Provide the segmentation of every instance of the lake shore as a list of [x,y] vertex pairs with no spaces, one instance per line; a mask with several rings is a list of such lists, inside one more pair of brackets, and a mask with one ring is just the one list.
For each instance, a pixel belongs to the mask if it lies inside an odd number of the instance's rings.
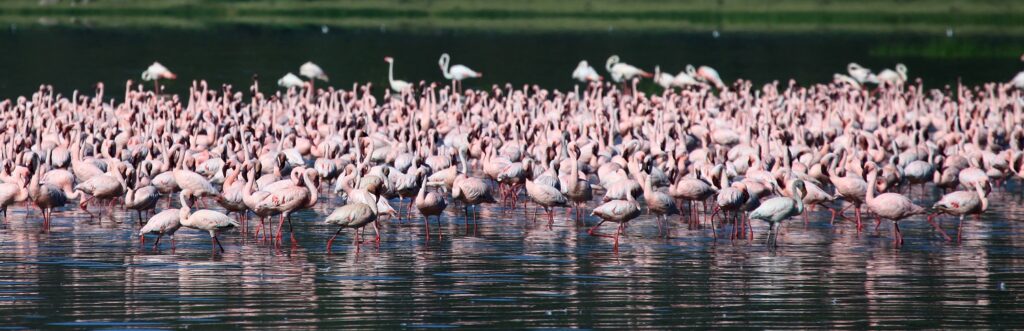
[[114,0],[64,1],[13,0],[0,3],[0,22],[18,26],[60,25],[102,28],[142,27],[199,29],[225,25],[268,25],[284,27],[321,26],[345,28],[365,28],[427,32],[439,30],[506,32],[583,32],[606,31],[666,32],[689,31],[783,32],[853,32],[862,33],[981,34],[1024,35],[1024,3],[985,1],[978,2],[926,0],[894,3],[885,1],[828,1],[788,0],[768,2],[743,0],[735,1],[687,1],[683,2],[637,1],[633,2],[576,0],[547,2],[441,0],[425,2],[413,2],[393,0],[328,2],[324,1],[286,2],[268,0],[211,2],[194,0],[151,1],[147,0],[127,2]]

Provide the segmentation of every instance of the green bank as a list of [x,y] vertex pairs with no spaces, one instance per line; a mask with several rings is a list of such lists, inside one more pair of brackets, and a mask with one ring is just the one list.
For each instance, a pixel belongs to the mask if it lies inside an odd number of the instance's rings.
[[288,27],[318,26],[384,29],[412,31],[453,30],[505,32],[583,32],[606,31],[672,32],[677,31],[800,32],[829,32],[1024,35],[1024,1],[911,0],[900,1],[730,0],[708,1],[660,1],[650,0],[628,1],[593,0],[527,1],[499,0],[486,1],[466,0],[404,1],[400,0],[365,1],[179,0],[92,0],[88,1],[28,0],[9,0],[0,3],[0,22],[13,26],[60,25],[103,28],[136,27],[185,28],[199,29],[227,25],[249,24]]

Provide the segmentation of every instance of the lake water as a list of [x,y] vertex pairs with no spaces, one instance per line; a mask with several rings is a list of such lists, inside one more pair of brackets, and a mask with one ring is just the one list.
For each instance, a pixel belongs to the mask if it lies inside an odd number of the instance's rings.
[[[848,221],[829,226],[826,212],[813,212],[807,225],[797,218],[788,222],[776,253],[763,247],[765,224],[755,223],[756,240],[712,240],[709,230],[691,230],[675,220],[671,239],[660,238],[652,218],[645,215],[631,224],[617,254],[608,238],[590,237],[559,210],[553,228],[529,221],[522,210],[506,211],[496,206],[483,208],[478,226],[467,231],[458,206],[452,206],[443,219],[444,239],[425,241],[418,216],[410,223],[384,222],[381,247],[367,245],[357,252],[351,245],[351,232],[340,236],[332,254],[325,254],[325,241],[336,230],[321,223],[337,203],[325,203],[296,215],[295,239],[278,248],[243,238],[236,231],[222,236],[227,253],[212,255],[207,234],[188,230],[179,231],[177,251],[171,252],[166,242],[158,252],[138,246],[134,217],[119,208],[110,219],[96,220],[70,207],[58,212],[50,233],[40,234],[40,213],[16,205],[0,228],[0,324],[4,329],[81,328],[87,329],[358,328],[408,329],[431,328],[665,328],[674,327],[815,328],[1024,328],[1024,229],[1019,185],[995,193],[989,212],[979,221],[966,221],[962,244],[944,242],[921,217],[903,222],[907,242],[898,250],[891,245],[890,223],[858,233]],[[354,80],[385,83],[387,68],[381,57],[392,54],[397,60],[397,76],[409,80],[441,80],[436,64],[439,52],[451,52],[454,60],[485,72],[484,78],[466,85],[480,87],[506,82],[570,89],[569,72],[584,57],[599,67],[609,54],[619,54],[628,62],[651,69],[656,64],[675,72],[688,63],[714,65],[728,81],[742,76],[760,83],[793,77],[802,83],[827,81],[851,60],[878,69],[903,61],[931,87],[954,82],[1006,81],[1021,68],[1019,38],[930,35],[801,34],[672,34],[642,35],[621,33],[579,34],[396,33],[375,30],[354,31],[233,27],[210,30],[9,29],[0,36],[0,99],[30,93],[41,83],[54,84],[58,91],[85,90],[102,80],[117,97],[125,79],[135,79],[152,60],[160,60],[180,76],[166,86],[173,92],[183,92],[194,77],[247,86],[252,74],[259,74],[266,92],[275,80],[308,59],[325,67],[335,86],[349,88]],[[955,236],[956,219],[943,217],[940,223]],[[938,196],[934,195],[917,202],[930,205]]]
[[[409,81],[444,81],[436,62],[442,52],[452,53],[452,64],[464,64],[484,73],[484,78],[467,82],[466,87],[488,88],[493,84],[538,84],[543,87],[566,89],[574,85],[569,76],[580,59],[586,59],[604,75],[604,60],[616,53],[626,62],[653,71],[656,64],[669,73],[678,73],[688,64],[714,66],[728,82],[742,77],[760,83],[793,79],[802,84],[830,81],[834,72],[845,73],[846,63],[855,62],[878,71],[901,62],[908,65],[911,77],[920,77],[928,87],[941,87],[959,80],[971,84],[1008,80],[1024,67],[1019,58],[1024,51],[1019,36],[955,35],[948,38],[943,30],[930,34],[774,33],[720,33],[716,38],[710,33],[671,33],[643,34],[624,32],[553,34],[537,33],[437,32],[390,32],[386,30],[350,30],[330,29],[324,34],[320,27],[294,29],[229,26],[210,30],[45,28],[22,28],[12,25],[0,35],[0,99],[31,93],[41,84],[53,84],[58,91],[93,91],[96,82],[105,82],[110,96],[120,96],[126,79],[138,80],[142,71],[156,59],[179,75],[178,81],[165,84],[170,92],[185,92],[193,79],[206,79],[215,86],[224,83],[236,84],[235,90],[247,90],[255,73],[259,75],[264,92],[274,90],[277,79],[289,71],[298,73],[298,65],[310,60],[322,65],[335,87],[350,89],[353,82],[387,83],[387,66],[382,57],[390,55],[396,59],[396,77]],[[648,81],[646,89],[656,90]]]
[[[350,247],[351,233],[340,235],[331,254],[325,253],[325,241],[336,230],[321,223],[330,208],[323,204],[296,216],[295,242],[286,238],[281,249],[242,238],[237,232],[224,234],[225,255],[212,255],[208,234],[185,229],[179,232],[177,249],[172,253],[166,241],[159,252],[138,246],[136,224],[128,213],[118,210],[113,219],[95,220],[77,211],[61,211],[49,234],[41,234],[38,215],[16,207],[0,231],[0,322],[13,328],[226,328],[374,328],[397,329],[465,327],[524,328],[665,328],[673,326],[775,328],[1023,328],[1021,297],[1024,292],[1024,231],[1018,193],[998,192],[982,221],[967,220],[961,244],[947,243],[920,217],[903,222],[906,244],[898,250],[891,245],[891,227],[887,221],[877,233],[870,224],[859,235],[851,222],[828,225],[828,212],[812,212],[808,225],[798,218],[788,222],[776,253],[763,247],[765,224],[755,223],[755,240],[712,239],[709,230],[690,230],[676,220],[670,239],[659,238],[654,220],[646,215],[632,222],[617,254],[610,239],[589,236],[559,212],[551,229],[541,221],[535,224],[520,209],[513,212],[494,207],[483,208],[478,226],[466,231],[459,206],[451,207],[443,219],[443,239],[424,240],[421,220],[383,223],[381,246],[365,245],[358,251]],[[939,222],[955,237],[956,220],[944,216]],[[924,205],[938,196],[919,200]]]

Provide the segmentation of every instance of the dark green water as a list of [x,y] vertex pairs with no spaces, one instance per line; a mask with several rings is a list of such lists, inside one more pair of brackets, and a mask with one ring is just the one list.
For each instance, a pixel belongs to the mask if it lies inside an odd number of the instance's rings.
[[325,35],[319,27],[292,29],[230,26],[211,30],[42,28],[23,29],[12,26],[0,34],[0,99],[31,93],[41,84],[53,84],[58,91],[92,91],[96,82],[105,82],[110,95],[119,95],[127,79],[139,80],[140,73],[156,59],[179,75],[179,80],[166,84],[170,92],[185,92],[193,79],[206,79],[215,86],[224,83],[237,85],[235,90],[246,90],[254,74],[259,74],[264,92],[276,89],[275,82],[288,71],[298,73],[298,66],[309,59],[321,65],[331,78],[331,85],[349,90],[354,82],[373,82],[380,86],[387,83],[386,54],[396,58],[396,78],[412,81],[443,81],[436,62],[443,51],[453,54],[452,64],[462,63],[484,73],[484,78],[467,82],[466,87],[488,88],[493,84],[537,84],[549,88],[572,88],[570,75],[579,60],[586,59],[604,75],[604,62],[610,54],[619,54],[625,62],[653,71],[655,64],[674,74],[689,64],[714,66],[725,80],[748,79],[758,83],[793,79],[802,84],[830,81],[835,72],[845,73],[846,63],[856,62],[879,71],[901,61],[909,67],[911,77],[920,77],[927,86],[938,87],[961,80],[969,84],[1008,80],[1024,67],[1019,58],[1024,46],[1017,37],[955,36],[949,39],[942,30],[930,35],[812,33],[720,34],[669,33],[655,34],[619,33],[527,34],[422,31],[417,33],[370,30],[329,30]]

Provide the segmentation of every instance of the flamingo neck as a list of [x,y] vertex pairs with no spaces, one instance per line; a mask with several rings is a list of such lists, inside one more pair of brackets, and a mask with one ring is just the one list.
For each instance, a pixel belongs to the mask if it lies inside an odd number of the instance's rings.
[[389,83],[394,84],[393,71],[394,62],[392,61],[390,62],[389,63],[389,76],[388,74],[389,79]]
[[987,209],[989,202],[986,194],[982,188],[980,184],[975,184],[975,186],[977,193],[978,193],[981,204],[981,208],[980,212],[984,212]]
[[871,171],[868,175],[866,180],[867,184],[866,195],[866,202],[870,202],[874,200],[875,194],[875,184],[877,177],[877,169]]
[[307,173],[303,171],[302,177],[306,187],[310,191],[310,195],[307,207],[311,207],[315,205],[318,199],[318,193],[319,191],[317,187],[313,185],[311,180]]

